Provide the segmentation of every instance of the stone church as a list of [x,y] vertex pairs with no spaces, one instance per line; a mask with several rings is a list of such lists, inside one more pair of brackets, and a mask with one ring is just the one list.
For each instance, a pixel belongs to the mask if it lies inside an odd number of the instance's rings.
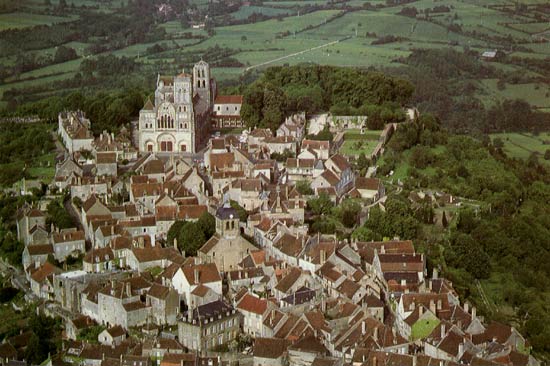
[[213,100],[216,95],[216,83],[210,76],[210,66],[202,60],[194,65],[192,75],[184,72],[174,77],[158,75],[154,104],[149,99],[139,114],[139,152],[165,153],[195,153],[208,139]]

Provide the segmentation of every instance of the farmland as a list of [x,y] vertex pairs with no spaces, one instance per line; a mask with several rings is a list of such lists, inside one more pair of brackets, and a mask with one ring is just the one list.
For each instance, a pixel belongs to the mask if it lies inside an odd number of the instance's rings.
[[[487,49],[501,49],[511,57],[536,60],[543,60],[550,57],[550,46],[534,36],[548,30],[549,15],[536,7],[544,0],[524,0],[525,8],[520,14],[509,10],[513,2],[506,0],[490,0],[481,7],[477,1],[444,0],[437,2],[437,10],[432,0],[421,0],[398,6],[386,6],[386,1],[369,1],[353,0],[335,3],[321,0],[306,1],[269,1],[252,5],[242,5],[214,18],[210,30],[192,27],[177,19],[155,19],[155,26],[148,32],[155,32],[155,36],[145,37],[144,41],[130,44],[117,41],[113,49],[101,51],[102,37],[92,37],[85,40],[72,40],[61,44],[74,50],[79,58],[61,63],[38,65],[31,70],[17,73],[9,72],[0,85],[0,107],[8,105],[9,99],[4,97],[5,91],[32,88],[37,92],[25,93],[27,99],[37,100],[42,96],[58,93],[62,81],[70,80],[78,74],[83,59],[111,54],[132,59],[142,66],[137,75],[121,75],[126,81],[143,79],[143,74],[171,73],[189,65],[202,56],[214,66],[212,73],[224,85],[234,83],[250,69],[256,72],[274,65],[313,63],[342,66],[387,68],[398,65],[416,49],[454,49],[460,52],[466,49],[480,54]],[[49,7],[39,0],[24,0],[17,3],[13,12],[0,14],[0,31],[11,28],[26,29],[39,25],[78,23],[79,18],[83,13],[111,14],[124,13],[123,2],[91,0],[77,0],[61,14],[53,10],[57,2],[53,1]],[[472,80],[477,89],[476,95],[486,107],[506,98],[525,98],[536,108],[547,111],[550,107],[549,87],[535,80],[548,76],[535,69],[501,60],[496,60],[490,64],[496,69],[520,74],[531,79],[503,83],[494,78]],[[42,48],[24,51],[19,54],[0,52],[0,67],[13,68],[24,58],[36,59],[53,58],[60,43]],[[197,0],[191,2],[203,15],[208,9],[208,1]],[[411,6],[417,10],[416,16],[404,15]],[[208,51],[218,48],[225,51],[212,53]],[[266,20],[256,21],[251,19],[258,16]]]
[[550,150],[550,133],[542,133],[538,135],[523,133],[501,133],[497,134],[492,134],[491,138],[494,142],[497,138],[501,140],[503,144],[503,149],[509,156],[524,159],[528,159],[533,153],[539,157],[539,161],[544,162],[550,165],[550,161],[543,158],[547,150]]

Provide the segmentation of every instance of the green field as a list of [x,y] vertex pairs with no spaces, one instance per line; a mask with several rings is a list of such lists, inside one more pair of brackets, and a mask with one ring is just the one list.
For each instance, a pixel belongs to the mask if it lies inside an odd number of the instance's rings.
[[517,98],[521,98],[526,100],[535,107],[540,108],[550,108],[550,88],[548,85],[540,84],[505,84],[505,88],[501,90],[498,89],[497,84],[498,80],[494,79],[486,79],[479,82],[481,83],[486,94],[481,96],[481,99],[489,105],[494,103],[495,101],[504,99],[505,98],[512,99]]
[[19,12],[4,14],[0,14],[0,31],[10,29],[14,29],[37,26],[38,25],[50,25],[56,23],[66,22],[71,21],[77,19],[74,17],[62,17],[39,14],[35,14]]
[[254,13],[270,16],[287,15],[291,15],[295,13],[293,10],[283,9],[270,7],[256,6],[242,6],[237,12],[229,13],[232,17],[238,20],[246,19]]
[[[483,4],[472,0],[420,0],[409,4],[387,7],[384,0],[368,1],[373,5],[381,6],[376,10],[364,10],[365,0],[352,0],[345,3],[331,3],[325,0],[302,1],[271,1],[258,5],[243,5],[236,11],[222,15],[218,18],[244,20],[255,12],[272,17],[289,14],[281,19],[272,19],[251,24],[216,26],[210,33],[203,29],[183,28],[181,20],[159,21],[156,26],[165,32],[163,39],[135,44],[120,44],[116,50],[105,53],[132,58],[145,65],[140,72],[153,73],[182,68],[179,56],[206,54],[207,50],[217,47],[229,49],[229,57],[241,63],[242,67],[215,67],[212,71],[213,76],[220,81],[236,80],[249,69],[261,70],[274,65],[309,63],[356,67],[393,67],[399,59],[407,57],[413,49],[453,49],[462,52],[465,47],[480,52],[497,47],[490,37],[511,38],[518,46],[510,56],[543,60],[550,57],[550,46],[546,43],[535,43],[530,35],[547,29],[549,16],[531,11],[516,14],[491,7],[495,5],[514,5],[512,0],[489,0]],[[84,57],[95,57],[86,53],[94,40],[83,42],[71,42],[64,44],[75,49],[80,59],[9,75],[0,87],[0,94],[11,88],[42,87],[46,89],[35,93],[56,92],[53,82],[73,77]],[[496,79],[472,80],[479,88],[476,95],[487,106],[506,98],[524,98],[541,110],[550,109],[550,97],[547,85],[534,83],[506,84],[504,89],[499,90]],[[66,17],[50,16],[51,10],[40,0],[22,0],[20,11],[0,15],[0,30],[15,27],[24,27],[76,20],[80,15],[77,10],[68,10]],[[84,5],[98,12],[121,12],[121,3],[95,0],[74,0],[75,9]],[[496,62],[491,65],[505,72],[517,72],[529,77],[542,79],[546,76],[511,63]],[[27,51],[26,56],[53,57],[58,46],[50,46],[44,49]],[[17,56],[13,54],[0,55],[0,64],[12,67],[17,63]],[[450,12],[434,13],[426,20],[424,14],[425,9],[446,5]],[[416,18],[397,14],[405,7],[416,7],[420,13]],[[389,35],[399,37],[395,42],[373,45],[373,41]],[[304,10],[306,5],[322,5],[330,9],[310,12]],[[194,4],[204,11],[209,3],[205,0],[193,0]],[[147,49],[160,44],[166,51],[149,54]],[[450,31],[447,27],[457,25],[469,33]],[[538,0],[525,0],[530,4],[541,4]],[[357,7],[344,13],[344,6]],[[209,62],[220,62],[221,58],[205,60]],[[189,34],[203,38],[189,38]],[[6,100],[1,100],[0,105],[6,105]]]
[[491,134],[491,138],[494,142],[495,138],[500,138],[504,144],[503,150],[510,156],[516,158],[527,159],[532,153],[536,153],[539,157],[541,161],[547,161],[542,158],[547,150],[550,150],[550,133],[542,133],[536,136],[532,134],[522,133],[500,133],[496,134]]
[[350,155],[357,156],[363,153],[368,157],[372,154],[374,149],[378,143],[379,136],[382,131],[368,131],[363,134],[360,133],[360,130],[356,129],[350,129],[345,132],[344,137],[344,142],[339,152],[345,155]]

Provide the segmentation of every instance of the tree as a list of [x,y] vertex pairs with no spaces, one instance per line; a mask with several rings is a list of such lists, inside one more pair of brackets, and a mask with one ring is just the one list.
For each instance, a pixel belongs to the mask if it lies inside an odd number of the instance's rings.
[[305,180],[301,180],[297,182],[295,187],[298,192],[303,195],[312,195],[314,192],[312,188],[311,189],[311,184],[309,181]]
[[247,41],[247,36],[243,35],[242,37],[241,35],[241,42],[243,42],[243,43]]
[[170,228],[168,232],[167,239],[168,244],[171,246],[176,238],[178,247],[181,251],[185,251],[185,254],[189,256],[194,256],[200,248],[207,240],[203,231],[198,223],[186,221],[176,221]]
[[329,196],[325,193],[321,193],[317,198],[313,198],[307,201],[308,206],[315,215],[323,215],[328,214],[334,205]]
[[498,149],[502,149],[504,146],[504,144],[501,138],[495,138],[493,141],[493,143],[494,147]]
[[448,221],[446,216],[446,212],[444,211],[443,210],[441,222],[444,229],[445,228],[448,226]]
[[231,199],[230,203],[231,207],[238,211],[237,212],[237,213],[241,222],[247,222],[248,216],[248,214],[246,210],[235,201]]
[[547,149],[544,154],[544,159],[546,160],[550,160],[550,149]]
[[215,217],[206,211],[199,217],[198,222],[198,224],[207,239],[208,239],[214,234],[216,229],[215,226]]
[[73,48],[62,45],[58,47],[54,56],[54,63],[61,63],[78,58],[78,56],[76,52]]

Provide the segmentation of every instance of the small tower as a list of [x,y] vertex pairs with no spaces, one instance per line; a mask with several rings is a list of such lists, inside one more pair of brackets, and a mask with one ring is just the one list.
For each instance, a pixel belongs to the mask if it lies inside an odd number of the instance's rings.
[[240,235],[239,218],[237,211],[231,207],[228,201],[226,201],[223,206],[218,209],[215,216],[216,222],[216,232],[220,235],[224,237],[229,239],[238,237]]
[[207,100],[209,104],[211,103],[210,80],[210,71],[209,64],[202,60],[193,66],[193,81],[194,91]]

